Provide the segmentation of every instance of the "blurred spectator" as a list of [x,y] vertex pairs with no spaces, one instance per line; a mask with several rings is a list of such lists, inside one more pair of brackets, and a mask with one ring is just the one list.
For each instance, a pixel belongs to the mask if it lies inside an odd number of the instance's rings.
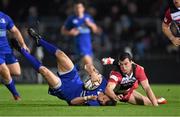
[[[166,8],[169,3],[169,1],[160,0],[156,1],[149,0],[143,1],[135,0],[131,1],[127,0],[98,1],[93,1],[85,0],[88,6],[87,11],[94,17],[97,22],[97,24],[101,26],[103,30],[103,34],[100,37],[92,35],[97,39],[102,38],[99,40],[93,40],[93,48],[97,57],[102,56],[100,52],[107,51],[107,55],[111,54],[115,56],[120,51],[126,51],[124,50],[132,51],[132,53],[139,56],[143,59],[144,57],[143,53],[146,53],[147,50],[150,54],[154,54],[155,47],[157,51],[162,51],[166,50],[166,45],[169,45],[169,43],[166,38],[166,37],[162,35],[160,25],[160,21],[164,14]],[[68,48],[73,46],[72,41],[61,35],[57,34],[58,30],[57,26],[62,24],[66,17],[71,14],[73,10],[72,6],[74,1],[70,0],[63,1],[59,0],[43,1],[45,0],[28,0],[24,1],[20,0],[13,1],[7,0],[0,0],[0,8],[11,14],[15,21],[19,21],[25,24],[29,23],[30,26],[37,26],[37,20],[42,19],[39,31],[44,33],[48,32],[47,35],[51,40],[59,45],[63,48],[70,53],[72,53],[72,50]],[[137,34],[143,30],[147,37],[138,38]],[[170,52],[176,50],[168,46],[166,52]],[[65,38],[65,40],[63,41],[58,38]],[[23,20],[25,16],[28,20]],[[146,41],[150,38],[150,42]],[[151,37],[153,33],[153,39]],[[54,18],[59,18],[58,20]],[[18,2],[18,4],[15,3]]]
[[38,17],[38,10],[36,6],[30,6],[28,12],[28,20],[27,18],[29,26],[33,27],[37,27]]

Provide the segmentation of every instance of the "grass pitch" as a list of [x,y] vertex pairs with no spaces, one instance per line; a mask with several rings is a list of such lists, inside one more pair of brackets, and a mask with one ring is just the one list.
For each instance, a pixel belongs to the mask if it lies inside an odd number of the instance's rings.
[[[164,105],[160,105],[159,107],[147,106],[132,105],[127,103],[118,103],[117,106],[113,107],[96,107],[76,106],[68,106],[65,101],[60,100],[57,98],[48,94],[47,95],[48,86],[46,85],[17,85],[17,88],[20,93],[22,97],[22,101],[16,102],[12,99],[11,95],[7,89],[6,88],[6,87],[1,84],[0,87],[0,116],[180,116],[180,85],[152,85],[152,88],[156,96],[162,96],[166,98],[168,102],[168,103]],[[142,89],[139,89],[140,92],[143,92]]]

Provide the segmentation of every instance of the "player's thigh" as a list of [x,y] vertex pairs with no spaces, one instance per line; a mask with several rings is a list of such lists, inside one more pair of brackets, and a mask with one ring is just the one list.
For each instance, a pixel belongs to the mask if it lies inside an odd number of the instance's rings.
[[134,90],[129,99],[128,102],[132,104],[145,105],[151,105],[151,102],[148,97],[144,96],[135,90]]
[[11,75],[17,75],[17,76],[21,74],[21,71],[19,63],[17,59],[14,55],[13,53],[7,53],[9,54],[5,54],[5,61],[9,69]]
[[54,73],[44,66],[41,66],[39,70],[39,73],[40,71],[41,75],[43,75],[43,76],[46,80],[48,83],[50,87],[54,87],[58,85],[56,84],[59,84],[60,80],[59,77],[57,77]]
[[14,75],[19,76],[21,73],[21,69],[19,63],[20,62],[15,62],[17,63],[8,64],[7,66],[9,69],[11,75]]
[[4,80],[8,82],[11,78],[9,70],[6,64],[5,63],[1,63],[0,66],[0,74]]
[[63,51],[59,50],[57,51],[56,52],[57,61],[58,71],[63,72],[68,72],[68,71],[73,69],[74,65],[70,59]]

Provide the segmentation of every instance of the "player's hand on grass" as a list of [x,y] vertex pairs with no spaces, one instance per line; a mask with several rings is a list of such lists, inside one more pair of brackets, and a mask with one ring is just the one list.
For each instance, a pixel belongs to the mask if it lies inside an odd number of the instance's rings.
[[122,100],[123,99],[123,95],[121,94],[120,94],[116,96],[119,98],[117,99]]
[[120,101],[121,99],[122,98],[118,95],[115,95],[111,98],[115,101]]
[[176,46],[180,46],[180,37],[174,37],[170,39],[172,43]]

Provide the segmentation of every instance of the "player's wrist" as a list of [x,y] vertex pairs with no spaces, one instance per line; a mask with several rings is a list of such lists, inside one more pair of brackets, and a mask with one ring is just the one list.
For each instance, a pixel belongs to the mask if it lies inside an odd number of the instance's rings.
[[84,101],[87,101],[87,99],[88,101],[87,96],[85,96],[83,97]]
[[119,101],[119,99],[117,95],[116,95],[114,96],[113,97],[114,102],[115,101]]
[[171,41],[174,40],[175,37],[174,36],[170,36],[169,38]]
[[82,98],[86,101],[90,100],[91,98],[91,96],[85,96]]

